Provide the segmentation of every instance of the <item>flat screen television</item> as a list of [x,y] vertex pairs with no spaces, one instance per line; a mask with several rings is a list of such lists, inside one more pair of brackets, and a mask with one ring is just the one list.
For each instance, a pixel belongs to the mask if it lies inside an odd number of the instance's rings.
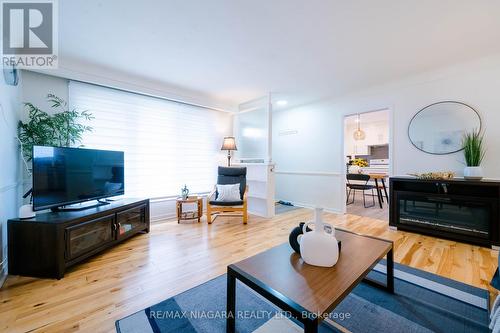
[[119,151],[112,151],[78,148],[33,146],[33,209],[37,211],[45,209],[60,207],[124,194],[124,153]]

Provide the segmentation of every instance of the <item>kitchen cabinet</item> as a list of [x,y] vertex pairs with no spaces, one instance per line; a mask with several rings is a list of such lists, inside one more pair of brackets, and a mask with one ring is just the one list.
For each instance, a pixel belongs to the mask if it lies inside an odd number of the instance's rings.
[[370,155],[370,146],[376,146],[387,145],[389,142],[389,128],[387,122],[375,122],[371,123],[362,123],[361,129],[365,132],[366,136],[364,140],[357,141],[353,138],[352,134],[356,129],[357,124],[352,124],[346,127],[344,136],[345,152],[347,156],[366,155]]
[[370,155],[370,147],[367,145],[359,143],[360,144],[354,144],[346,145],[346,154],[347,156],[351,156]]

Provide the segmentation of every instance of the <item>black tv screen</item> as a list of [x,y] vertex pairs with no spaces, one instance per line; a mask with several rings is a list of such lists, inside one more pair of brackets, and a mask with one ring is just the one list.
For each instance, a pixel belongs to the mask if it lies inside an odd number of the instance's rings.
[[33,146],[33,210],[39,210],[57,207],[124,194],[124,153],[119,151],[111,151],[77,148],[69,148],[38,146]]

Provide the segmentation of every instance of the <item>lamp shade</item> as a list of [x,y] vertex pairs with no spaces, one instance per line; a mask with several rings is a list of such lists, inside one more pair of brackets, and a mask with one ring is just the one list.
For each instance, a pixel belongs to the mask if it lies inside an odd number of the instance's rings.
[[360,114],[358,114],[357,117],[357,130],[354,131],[353,136],[356,141],[364,140],[366,137],[365,131],[361,130],[360,125],[361,120],[360,118]]
[[366,138],[366,135],[364,131],[360,129],[357,129],[353,134],[354,139],[358,141],[363,140]]
[[223,143],[221,149],[222,150],[237,150],[236,144],[235,141],[235,137],[224,137]]

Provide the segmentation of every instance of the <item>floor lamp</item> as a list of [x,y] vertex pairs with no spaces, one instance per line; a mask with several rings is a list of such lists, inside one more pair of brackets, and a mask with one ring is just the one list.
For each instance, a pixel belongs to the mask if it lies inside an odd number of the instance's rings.
[[235,141],[235,137],[224,137],[223,143],[221,149],[222,150],[227,150],[228,154],[227,156],[228,162],[228,168],[230,165],[231,155],[231,151],[236,151],[237,149]]

